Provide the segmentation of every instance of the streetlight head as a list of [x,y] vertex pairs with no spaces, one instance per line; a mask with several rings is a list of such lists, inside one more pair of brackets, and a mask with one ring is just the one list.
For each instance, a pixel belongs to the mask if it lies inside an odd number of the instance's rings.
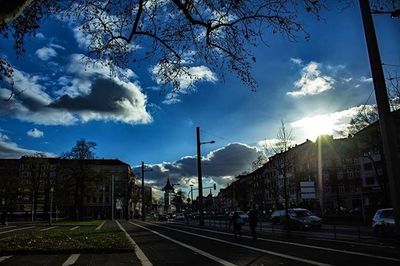
[[213,140],[209,142],[211,143],[209,144],[214,144],[216,142]]

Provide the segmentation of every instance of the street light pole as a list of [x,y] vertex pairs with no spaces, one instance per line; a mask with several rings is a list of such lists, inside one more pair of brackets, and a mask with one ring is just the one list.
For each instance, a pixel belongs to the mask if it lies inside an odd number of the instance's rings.
[[141,171],[142,182],[141,186],[142,190],[141,188],[142,205],[142,221],[145,221],[145,198],[144,187],[145,189],[144,184],[144,174],[145,170],[144,167],[144,163],[142,160]]
[[359,0],[362,17],[370,62],[370,66],[372,75],[379,116],[380,131],[385,159],[387,172],[389,181],[392,206],[394,209],[394,214],[397,234],[400,234],[400,176],[398,148],[396,129],[395,127],[390,109],[389,100],[386,87],[379,50],[370,7],[368,0]]
[[196,127],[197,139],[197,160],[198,176],[199,200],[198,204],[199,216],[199,225],[202,226],[204,225],[203,203],[202,183],[202,178],[201,159],[201,151],[200,132],[200,128],[198,127]]
[[111,204],[112,204],[111,213],[112,211],[111,217],[113,221],[114,219],[114,206],[115,208],[114,204],[115,206],[114,195],[114,175],[112,175],[111,191],[112,195]]
[[198,176],[198,180],[199,200],[198,204],[199,214],[199,225],[201,226],[205,225],[204,224],[203,201],[202,175],[201,162],[201,145],[211,143],[209,144],[215,143],[215,141],[203,142],[200,141],[200,128],[196,126],[197,142],[197,160]]
[[52,220],[53,204],[53,195],[54,189],[52,186],[50,189],[51,194],[50,197],[50,217],[49,222],[50,220],[50,225],[52,225]]

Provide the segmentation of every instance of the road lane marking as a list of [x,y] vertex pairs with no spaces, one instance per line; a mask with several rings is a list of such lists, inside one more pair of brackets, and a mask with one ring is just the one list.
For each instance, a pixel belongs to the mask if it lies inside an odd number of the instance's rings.
[[136,243],[122,226],[117,220],[115,220],[120,229],[124,232],[129,241],[133,244],[134,248],[135,255],[137,256],[143,266],[151,266],[153,265],[144,253]]
[[69,229],[72,231],[77,229],[81,226],[76,226]]
[[[352,251],[335,249],[331,248],[317,246],[298,243],[279,240],[268,239],[262,238],[257,238],[257,241],[258,240],[275,243],[284,244],[302,247],[322,250],[340,253],[351,255],[355,255],[373,258],[392,261],[399,262],[400,262],[400,259],[395,258],[376,255],[373,255],[365,253]],[[189,227],[192,229],[201,231],[205,231],[222,234],[227,235],[234,235],[231,233],[227,233],[213,230],[196,228]],[[245,238],[251,238],[253,237],[247,236],[242,236]]]
[[75,264],[78,259],[80,256],[80,254],[71,254],[67,259],[62,265],[63,266],[69,266]]
[[34,226],[29,226],[31,227],[26,227],[14,229],[6,231],[4,231],[0,232],[0,234],[3,234],[16,231],[24,230],[34,228]]
[[169,237],[158,232],[145,227],[135,223],[131,222],[128,223],[132,223],[130,224],[137,226],[153,233],[172,242],[191,250],[210,259],[219,263],[226,266],[236,266],[235,264],[231,263],[213,255],[197,248],[184,243]]
[[371,247],[388,248],[393,249],[397,248],[395,246],[391,246],[382,244],[383,245],[365,243],[359,242],[350,241],[334,239],[325,239],[321,238],[307,237],[307,239],[312,240],[320,241],[335,242],[348,244],[353,245],[367,246]]
[[248,249],[272,255],[283,258],[301,262],[311,264],[313,265],[326,266],[331,264],[326,264],[321,262],[310,260],[299,257],[289,255],[258,248],[237,243],[224,240],[212,237],[202,235],[190,232],[185,231],[178,229],[165,226],[162,226],[155,224],[144,222],[147,224],[153,225],[159,227],[168,229],[195,236],[204,238],[220,242],[231,245],[237,246]]
[[2,262],[12,257],[12,255],[8,256],[1,256],[0,258],[0,262]]
[[95,230],[98,231],[96,230],[100,230],[105,223],[107,221],[104,220]]
[[50,227],[39,230],[40,231],[45,231],[50,230],[58,227],[56,226],[52,226],[54,227]]
[[0,229],[5,229],[14,228],[18,226],[1,226]]

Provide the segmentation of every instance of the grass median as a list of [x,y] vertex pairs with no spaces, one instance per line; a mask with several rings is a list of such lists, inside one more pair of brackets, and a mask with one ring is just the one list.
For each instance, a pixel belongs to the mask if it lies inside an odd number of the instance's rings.
[[127,252],[132,250],[131,244],[128,240],[125,235],[117,226],[114,222],[106,222],[113,224],[108,224],[105,229],[95,230],[95,227],[91,227],[79,228],[75,230],[65,227],[61,227],[46,231],[36,231],[20,233],[6,239],[0,240],[0,253],[5,254],[25,254],[40,253],[44,254],[59,253],[90,253]]

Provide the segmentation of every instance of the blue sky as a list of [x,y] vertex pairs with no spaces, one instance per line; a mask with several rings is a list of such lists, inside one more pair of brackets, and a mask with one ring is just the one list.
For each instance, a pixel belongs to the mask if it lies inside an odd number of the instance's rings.
[[[16,71],[16,86],[26,90],[18,98],[0,104],[0,157],[17,157],[39,151],[55,156],[67,151],[81,138],[98,143],[95,154],[100,158],[118,158],[134,166],[143,161],[152,166],[154,171],[148,173],[149,183],[160,187],[168,176],[175,182],[180,182],[183,186],[195,181],[196,125],[201,127],[203,140],[216,140],[215,144],[202,146],[205,158],[204,175],[209,176],[207,183],[217,182],[218,187],[228,184],[235,175],[249,168],[252,162],[263,149],[264,143],[274,143],[281,119],[291,128],[295,141],[301,143],[308,138],[314,140],[319,133],[333,134],[335,130],[340,130],[365,103],[370,105],[375,103],[374,94],[370,97],[372,86],[369,64],[358,5],[340,12],[333,7],[328,11],[323,12],[321,21],[304,16],[305,27],[312,37],[309,41],[290,42],[278,35],[266,35],[267,47],[261,43],[254,51],[257,59],[252,72],[258,84],[256,93],[242,84],[236,76],[226,72],[224,80],[205,66],[196,66],[192,70],[200,77],[193,87],[170,98],[170,89],[160,87],[149,69],[155,66],[153,62],[130,65],[115,76],[110,76],[108,70],[102,66],[85,67],[80,60],[85,53],[84,36],[78,35],[70,24],[55,19],[46,21],[26,45],[27,51],[23,57],[16,58],[11,40],[1,40],[0,53],[8,58]],[[385,15],[374,16],[383,63],[400,65],[400,22]],[[116,97],[134,99],[134,106],[128,101],[120,101],[117,109],[108,104]],[[4,82],[0,84],[0,97],[7,97],[9,87]],[[399,72],[399,67],[386,67],[385,71]]]

